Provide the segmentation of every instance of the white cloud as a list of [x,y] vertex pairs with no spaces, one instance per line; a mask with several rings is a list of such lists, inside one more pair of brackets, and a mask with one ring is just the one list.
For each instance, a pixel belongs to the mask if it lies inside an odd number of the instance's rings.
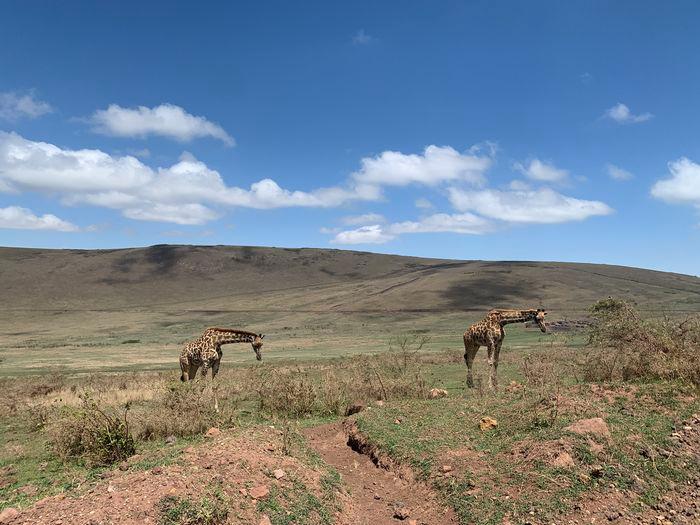
[[328,229],[322,233],[337,233],[331,242],[335,244],[382,244],[395,239],[398,235],[413,233],[426,233],[449,232],[464,234],[480,234],[485,233],[493,229],[491,222],[470,213],[456,214],[447,214],[442,213],[430,215],[418,221],[407,221],[395,223],[384,226],[378,224],[363,226],[357,229],[337,232]]
[[543,188],[538,190],[502,191],[490,189],[470,192],[455,188],[450,188],[450,201],[457,210],[474,212],[485,217],[513,223],[557,223],[582,220],[592,216],[610,214],[613,210],[603,202],[578,199],[562,195],[548,188]]
[[536,158],[531,160],[527,166],[521,163],[515,163],[513,167],[527,177],[534,180],[549,182],[559,182],[568,178],[569,174],[567,170],[560,169],[554,166],[553,164],[541,161]]
[[636,115],[632,113],[628,107],[624,103],[619,103],[605,111],[604,116],[617,122],[622,124],[633,123],[641,123],[649,120],[654,116],[650,113],[645,113]]
[[527,182],[519,180],[513,180],[509,183],[508,187],[512,190],[521,191],[528,190],[531,188],[529,184]]
[[13,121],[22,118],[36,118],[53,111],[52,107],[46,102],[36,99],[33,92],[22,94],[15,92],[0,92],[0,119]]
[[78,231],[78,227],[51,214],[45,214],[41,216],[35,215],[31,210],[16,206],[11,206],[4,208],[0,208],[0,228],[5,229],[44,230],[50,230],[66,232],[71,232]]
[[393,235],[385,233],[380,225],[370,225],[368,226],[363,226],[357,229],[340,232],[330,241],[335,244],[382,244],[396,238]]
[[353,35],[352,39],[352,43],[356,45],[366,45],[370,43],[374,38],[366,33],[364,29],[360,29],[358,32]]
[[204,117],[191,115],[182,108],[171,104],[162,104],[153,108],[142,106],[135,108],[124,108],[113,103],[105,110],[98,110],[88,119],[93,125],[93,130],[102,134],[121,137],[133,137],[144,138],[150,135],[159,135],[174,139],[181,142],[188,142],[196,138],[209,137],[215,138],[232,147],[235,143],[234,139],[220,126],[208,120]]
[[606,168],[608,175],[613,179],[619,181],[624,181],[632,179],[633,175],[628,171],[613,164],[607,163]]
[[182,224],[201,224],[216,218],[221,214],[209,206],[235,206],[262,209],[298,206],[303,207],[335,207],[354,200],[378,200],[381,196],[380,187],[363,184],[358,184],[315,189],[311,191],[292,191],[282,188],[272,179],[264,179],[254,183],[247,189],[227,185],[220,174],[189,154],[185,154],[172,166],[153,169],[132,156],[115,157],[98,150],[67,150],[48,143],[30,141],[15,133],[0,132],[0,191],[38,191],[58,195],[64,204],[73,205],[81,203],[121,210],[126,217],[138,220],[161,221]]
[[344,224],[349,225],[361,225],[381,223],[385,222],[385,218],[381,214],[373,213],[362,214],[364,215],[352,216],[346,216],[341,219]]
[[700,209],[700,165],[687,158],[683,157],[673,162],[670,162],[668,166],[670,174],[670,178],[657,181],[653,186],[651,190],[652,196],[670,203],[693,204]]
[[361,159],[361,169],[352,175],[353,179],[361,184],[384,186],[405,186],[411,184],[419,184],[433,186],[445,182],[465,181],[476,185],[485,183],[484,174],[492,164],[492,158],[488,156],[480,156],[474,150],[462,154],[449,146],[443,147],[433,145],[426,147],[422,155],[414,154],[407,154],[391,151],[386,151],[375,157]]

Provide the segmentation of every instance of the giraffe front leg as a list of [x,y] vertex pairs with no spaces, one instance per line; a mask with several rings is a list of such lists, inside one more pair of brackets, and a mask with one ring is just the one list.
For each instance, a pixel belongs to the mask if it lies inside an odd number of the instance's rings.
[[478,351],[479,347],[472,344],[465,343],[465,352],[464,357],[467,368],[467,378],[466,383],[468,388],[474,388],[473,371],[473,363],[476,355]]
[[497,361],[495,356],[496,352],[496,345],[493,343],[489,343],[487,346],[489,369],[490,367],[488,384],[491,391],[496,390],[496,377]]
[[217,385],[214,381],[219,369],[220,363],[220,359],[218,359],[213,362],[212,367],[211,383],[213,396],[214,400],[214,408],[217,413],[219,412],[218,396],[218,392]]

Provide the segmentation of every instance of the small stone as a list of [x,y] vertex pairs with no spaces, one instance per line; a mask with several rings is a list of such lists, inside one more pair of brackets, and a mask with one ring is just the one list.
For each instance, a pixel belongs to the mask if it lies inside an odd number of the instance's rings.
[[381,496],[379,494],[375,493],[373,497],[376,500],[381,500]]
[[394,512],[393,517],[400,520],[404,520],[408,518],[410,514],[409,510],[406,507],[402,506],[397,506],[394,508]]
[[453,467],[449,465],[443,465],[440,467],[440,471],[443,473],[447,473],[452,471],[453,469]]
[[394,423],[398,425],[401,424],[402,420],[400,418],[396,418],[394,421]]
[[382,400],[378,400],[374,402],[377,407],[383,407],[385,404],[386,403]]
[[449,395],[448,391],[444,389],[432,388],[429,392],[428,398],[432,399],[436,399],[446,397]]
[[284,470],[280,469],[277,469],[273,471],[273,476],[278,480],[286,476],[286,474]]
[[248,494],[248,492],[246,488],[240,488],[239,491],[240,494],[244,496],[247,496]]
[[259,523],[259,525],[272,525],[270,518],[266,515],[263,515],[260,520]]
[[690,426],[684,426],[683,429],[685,431],[691,431],[694,429]]
[[249,490],[249,494],[252,498],[257,499],[264,499],[269,495],[269,491],[268,487],[264,485],[260,485],[253,488]]
[[479,426],[482,431],[486,431],[496,427],[498,426],[498,424],[497,420],[489,416],[484,416],[486,417],[482,417],[480,421]]
[[151,471],[152,474],[157,475],[161,474],[163,471],[162,467],[154,467]]
[[12,522],[16,518],[21,514],[16,508],[9,507],[5,509],[0,513],[0,524],[8,524]]
[[171,445],[175,444],[177,440],[176,436],[172,435],[170,435],[165,438],[165,442],[166,444]]
[[116,489],[113,485],[109,484],[107,489],[108,493],[113,493],[117,490]]
[[205,433],[205,437],[211,438],[214,437],[219,436],[221,433],[220,429],[216,427],[212,427]]
[[125,471],[129,469],[129,465],[128,463],[124,461],[125,462],[121,462],[118,467],[120,471]]

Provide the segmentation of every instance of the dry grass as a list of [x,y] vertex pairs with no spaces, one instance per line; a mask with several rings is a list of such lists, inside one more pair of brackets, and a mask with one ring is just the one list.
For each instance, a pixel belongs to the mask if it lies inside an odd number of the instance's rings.
[[687,317],[681,320],[668,318],[647,320],[642,318],[637,310],[630,303],[617,299],[610,298],[596,302],[591,308],[591,314],[595,320],[589,336],[590,349],[583,367],[584,379],[588,381],[600,381],[646,379],[678,380],[700,386],[700,317]]

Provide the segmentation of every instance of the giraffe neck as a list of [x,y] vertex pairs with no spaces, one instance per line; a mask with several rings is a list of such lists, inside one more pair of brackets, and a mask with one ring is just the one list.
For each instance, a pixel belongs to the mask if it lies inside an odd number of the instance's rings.
[[249,332],[239,330],[216,328],[210,328],[204,333],[208,333],[213,340],[218,344],[249,343],[253,343],[256,337],[256,334]]
[[496,316],[500,325],[503,326],[508,324],[523,323],[533,319],[536,315],[530,310],[493,310],[488,314]]

